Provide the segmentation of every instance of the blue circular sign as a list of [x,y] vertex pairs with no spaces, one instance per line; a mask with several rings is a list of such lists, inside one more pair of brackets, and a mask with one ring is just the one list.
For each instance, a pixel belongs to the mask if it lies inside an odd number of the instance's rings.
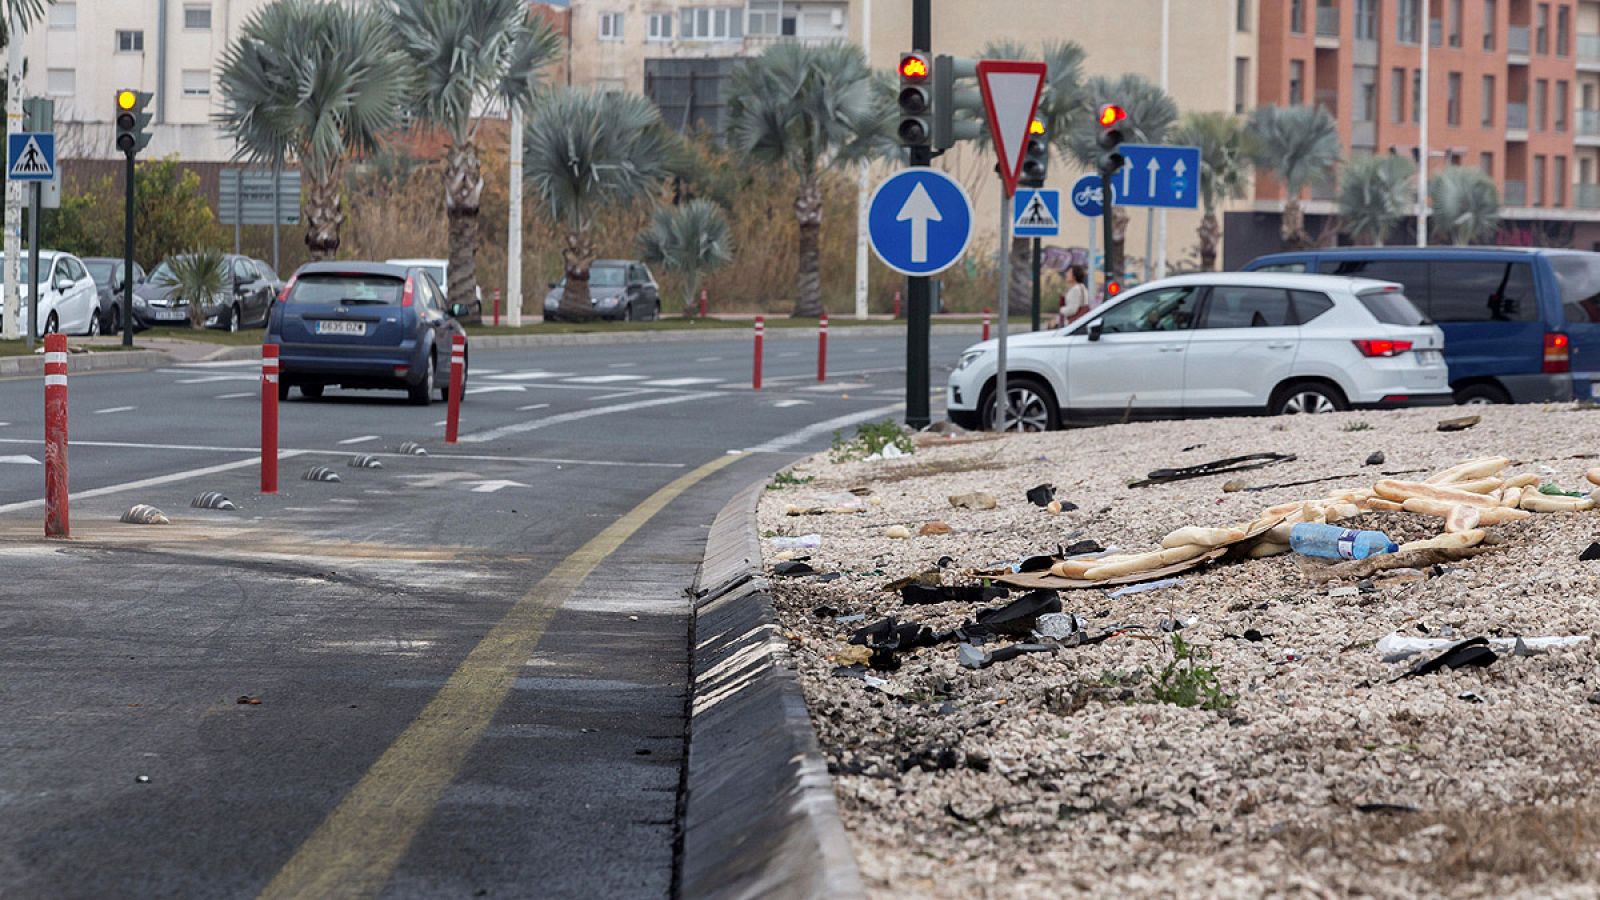
[[874,251],[887,266],[905,275],[922,276],[935,274],[948,268],[964,254],[972,237],[973,210],[970,199],[959,183],[939,170],[919,167],[898,172],[880,185],[870,198],[868,216],[869,238]]
[[[1071,203],[1078,213],[1089,218],[1097,218],[1102,216],[1104,212],[1101,180],[1099,175],[1086,175],[1079,179],[1071,189]],[[1113,200],[1115,200],[1115,191],[1113,187]]]

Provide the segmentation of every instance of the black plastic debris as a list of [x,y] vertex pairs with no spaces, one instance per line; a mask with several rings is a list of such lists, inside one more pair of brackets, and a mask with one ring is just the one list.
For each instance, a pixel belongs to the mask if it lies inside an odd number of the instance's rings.
[[1187,446],[1182,448],[1180,452],[1190,452],[1205,447],[1205,444],[1201,443]]
[[972,603],[985,603],[1010,596],[1009,590],[1003,587],[965,586],[945,586],[907,585],[900,590],[902,602],[911,605],[919,605],[949,602]]
[[837,572],[818,574],[813,580],[816,583],[826,583],[838,580],[843,577],[843,573]]
[[947,555],[945,556],[941,556],[936,563],[936,567],[942,570],[950,567],[954,565],[956,561],[953,557]]
[[930,647],[939,643],[939,638],[928,626],[915,622],[900,623],[893,617],[888,617],[876,623],[857,630],[849,640],[850,644],[865,646],[874,650],[907,651],[923,647]]
[[1032,633],[1041,615],[1062,612],[1062,605],[1056,590],[1039,590],[1028,593],[1004,606],[981,610],[976,613],[974,622],[963,626],[960,630],[967,637],[998,635],[1028,636]]
[[1036,506],[1045,507],[1055,498],[1055,485],[1046,483],[1035,486],[1026,492],[1027,499]]
[[1591,544],[1580,554],[1579,561],[1591,561],[1600,560],[1600,540]]
[[816,570],[807,563],[799,560],[789,560],[776,563],[773,568],[774,574],[781,577],[794,577],[817,574]]
[[1018,573],[1024,573],[1049,570],[1055,563],[1057,557],[1045,555],[1038,555],[1024,558],[1017,567]]
[[1295,460],[1295,455],[1270,452],[1227,458],[1185,467],[1166,468],[1154,470],[1148,473],[1145,480],[1132,483],[1128,487],[1139,487],[1167,483],[1219,474],[1250,470]]
[[1366,458],[1364,465],[1369,466],[1381,465],[1385,463],[1386,457],[1382,451],[1375,451]]
[[838,615],[838,610],[832,606],[823,605],[813,608],[812,615],[820,619],[833,618]]
[[1420,812],[1420,808],[1406,804],[1379,802],[1367,803],[1356,804],[1355,809],[1360,812],[1370,814],[1404,814]]
[[1481,422],[1481,416],[1474,415],[1439,421],[1435,430],[1441,432],[1452,432],[1463,431],[1473,427]]
[[910,585],[938,586],[941,582],[941,574],[939,569],[929,569],[890,582],[882,588],[886,591],[897,592]]
[[1061,549],[1060,553],[1061,557],[1068,557],[1105,552],[1105,548],[1096,541],[1091,539],[1084,539],[1076,542]]
[[1498,660],[1498,655],[1489,647],[1487,638],[1482,636],[1456,643],[1435,657],[1419,663],[1400,677],[1415,677],[1433,674],[1447,668],[1454,669],[1473,667],[1486,667]]
[[1472,703],[1480,704],[1485,702],[1483,698],[1475,692],[1471,691],[1465,691],[1457,694],[1457,698]]

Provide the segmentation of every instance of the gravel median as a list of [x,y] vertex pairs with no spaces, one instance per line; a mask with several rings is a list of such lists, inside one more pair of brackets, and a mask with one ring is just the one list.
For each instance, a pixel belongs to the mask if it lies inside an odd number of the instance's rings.
[[[957,639],[869,660],[850,636],[888,616],[924,624],[939,638],[1008,599],[909,605],[884,585],[945,564],[943,585],[978,585],[971,571],[1089,540],[1134,551],[1154,549],[1174,528],[1248,523],[1269,506],[1368,487],[1384,476],[1415,481],[1467,459],[1502,455],[1515,461],[1502,475],[1533,473],[1568,490],[1592,491],[1583,474],[1600,463],[1600,410],[1555,406],[1486,407],[1477,426],[1446,434],[1435,423],[1453,413],[1428,410],[1129,424],[1030,436],[924,436],[908,458],[833,463],[826,453],[800,463],[765,495],[759,510],[765,562],[863,877],[874,896],[955,896],[1328,894],[1591,896],[1600,877],[1600,640],[1522,655],[1502,642],[1493,664],[1401,678],[1438,650],[1387,662],[1376,643],[1387,635],[1443,640],[1592,635],[1600,618],[1600,562],[1578,558],[1600,534],[1600,512],[1543,513],[1488,528],[1485,552],[1386,583],[1318,582],[1315,567],[1296,554],[1210,564],[1166,588],[1114,597],[1106,588],[1061,591],[1060,602],[1099,643],[1051,646],[975,670],[960,664]],[[1151,470],[1268,451],[1298,458],[1251,471],[1129,488]],[[1340,526],[1381,530],[1400,543],[1441,533],[1443,521],[1407,512],[1366,512]],[[828,496],[856,488],[865,511],[789,516],[786,507],[849,505]],[[1057,514],[1028,502],[1026,491],[1047,482],[1067,508]],[[777,577],[777,557],[799,555],[822,576]],[[997,498],[995,509],[955,509],[948,497],[979,490]],[[773,537],[815,534],[820,547],[779,552]],[[1315,485],[1223,492],[1228,480],[1252,487],[1335,477]],[[977,646],[981,653],[1027,638],[1009,637]],[[949,534],[920,534],[933,521],[948,524]]]

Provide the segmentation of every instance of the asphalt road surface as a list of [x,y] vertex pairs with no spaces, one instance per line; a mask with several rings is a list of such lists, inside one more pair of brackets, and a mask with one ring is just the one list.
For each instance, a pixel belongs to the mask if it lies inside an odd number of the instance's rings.
[[[125,896],[656,897],[670,895],[685,716],[690,588],[712,518],[734,492],[858,422],[903,417],[903,337],[834,339],[830,381],[817,386],[812,341],[768,341],[765,391],[751,392],[749,336],[717,341],[474,352],[459,444],[443,444],[445,406],[411,407],[400,393],[341,392],[283,403],[279,494],[258,494],[260,391],[256,364],[199,364],[149,372],[82,375],[71,378],[72,541],[42,540],[42,377],[0,380],[0,795],[0,896],[74,898]],[[171,526],[125,526],[116,519],[133,503],[155,504],[172,518]],[[933,338],[935,392],[968,338]],[[189,508],[198,493],[219,490],[239,505],[233,512]],[[332,467],[340,483],[302,481],[310,466]],[[350,468],[354,454],[376,455],[383,468]],[[404,441],[421,442],[429,456],[400,455]]]

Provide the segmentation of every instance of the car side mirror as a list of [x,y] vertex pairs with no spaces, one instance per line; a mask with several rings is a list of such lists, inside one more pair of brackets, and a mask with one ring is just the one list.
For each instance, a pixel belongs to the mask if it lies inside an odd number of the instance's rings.
[[1092,342],[1100,340],[1103,332],[1103,326],[1099,319],[1088,324],[1086,331],[1087,339]]
[[548,289],[555,290],[558,286],[558,282],[548,282]]
[[450,305],[448,312],[452,318],[459,318],[467,314],[468,310],[467,305],[460,303],[454,303]]
[[55,288],[59,291],[63,291],[71,289],[75,284],[74,280],[67,276],[59,276],[55,282]]

